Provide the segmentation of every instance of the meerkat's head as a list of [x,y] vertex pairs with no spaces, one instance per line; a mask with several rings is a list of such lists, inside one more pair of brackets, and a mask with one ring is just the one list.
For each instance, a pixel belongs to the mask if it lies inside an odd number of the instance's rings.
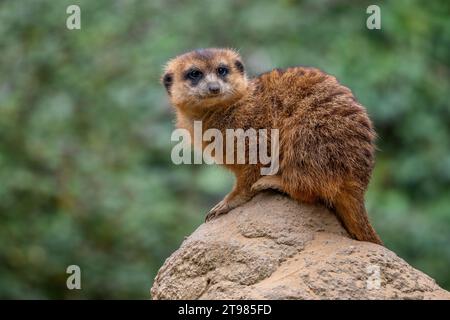
[[209,49],[201,49],[189,52],[176,57],[168,62],[162,77],[162,82],[166,89],[171,102],[175,107],[184,109],[186,111],[198,109],[211,108],[221,106],[227,106],[237,101],[247,93],[248,89],[248,82],[242,61],[238,53],[230,49],[220,49],[213,48]]

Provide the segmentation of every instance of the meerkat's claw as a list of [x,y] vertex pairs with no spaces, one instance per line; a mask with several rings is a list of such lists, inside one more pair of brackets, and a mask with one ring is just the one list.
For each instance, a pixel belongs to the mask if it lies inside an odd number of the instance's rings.
[[207,222],[219,216],[220,215],[228,213],[232,208],[230,207],[226,201],[222,200],[210,210],[206,216],[205,221],[206,222]]

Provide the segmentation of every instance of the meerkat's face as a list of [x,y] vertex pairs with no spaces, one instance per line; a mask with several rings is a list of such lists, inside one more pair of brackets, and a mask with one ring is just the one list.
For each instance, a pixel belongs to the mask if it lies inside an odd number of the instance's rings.
[[202,49],[186,53],[171,60],[166,66],[162,81],[167,91],[172,104],[177,107],[186,109],[199,107],[203,108],[224,105],[228,105],[240,99],[247,91],[248,81],[246,76],[241,58],[235,51],[227,49]]

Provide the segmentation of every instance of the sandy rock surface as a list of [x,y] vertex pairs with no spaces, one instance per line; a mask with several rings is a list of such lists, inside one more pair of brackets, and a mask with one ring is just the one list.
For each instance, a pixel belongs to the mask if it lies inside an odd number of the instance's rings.
[[412,267],[387,248],[375,244],[351,240],[333,214],[323,207],[300,204],[283,195],[270,192],[265,192],[258,195],[250,202],[212,221],[201,225],[166,261],[157,274],[151,290],[152,299],[450,299],[450,293],[440,288],[433,279]]

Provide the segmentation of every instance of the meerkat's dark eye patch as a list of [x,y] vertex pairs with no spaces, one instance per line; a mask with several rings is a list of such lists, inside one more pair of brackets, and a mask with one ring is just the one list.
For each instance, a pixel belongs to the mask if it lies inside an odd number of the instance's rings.
[[244,72],[244,66],[242,62],[238,60],[235,61],[235,66],[239,72],[243,74]]
[[166,89],[166,90],[170,95],[170,89],[173,83],[173,75],[172,73],[168,73],[163,76],[163,84]]
[[224,77],[229,73],[229,69],[228,67],[224,65],[220,65],[217,69],[217,73],[220,77]]
[[187,70],[185,74],[185,79],[190,80],[192,84],[192,85],[196,85],[203,77],[203,72],[195,68],[190,68],[192,69]]

